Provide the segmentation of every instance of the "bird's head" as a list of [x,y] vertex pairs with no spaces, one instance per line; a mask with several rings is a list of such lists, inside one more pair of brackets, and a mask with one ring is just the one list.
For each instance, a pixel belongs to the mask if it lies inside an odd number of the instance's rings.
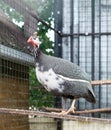
[[29,43],[33,45],[34,47],[39,48],[40,42],[37,36],[37,32],[34,32],[32,36],[31,35],[27,41]]
[[39,51],[39,46],[41,42],[40,42],[38,37],[37,36],[37,32],[34,32],[32,36],[31,35],[27,41],[27,43],[29,43],[33,45],[33,50],[32,51],[35,57],[37,57],[39,55],[40,49]]

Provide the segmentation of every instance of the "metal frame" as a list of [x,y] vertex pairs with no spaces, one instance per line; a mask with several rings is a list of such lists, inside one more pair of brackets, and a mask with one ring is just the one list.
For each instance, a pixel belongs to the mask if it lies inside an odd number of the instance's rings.
[[[92,80],[101,80],[103,75],[102,72],[103,67],[102,64],[103,64],[101,59],[106,57],[102,57],[102,45],[103,43],[102,38],[105,36],[110,37],[111,35],[111,31],[105,31],[101,30],[102,26],[102,22],[105,22],[103,17],[104,17],[102,13],[103,10],[102,5],[103,3],[104,5],[105,1],[104,2],[100,0],[97,1],[93,0],[89,0],[91,1],[85,0],[85,1],[79,0],[78,3],[78,23],[78,32],[75,32],[74,27],[74,20],[76,16],[74,16],[74,7],[75,1],[71,0],[70,0],[68,4],[70,4],[70,8],[69,17],[70,15],[69,23],[68,23],[70,26],[70,32],[68,33],[63,32],[63,30],[61,30],[61,27],[57,28],[55,27],[56,30],[60,30],[60,34],[56,34],[56,41],[59,39],[60,39],[61,43],[62,44],[66,44],[61,40],[64,38],[70,38],[70,58],[71,61],[74,62],[73,59],[74,59],[73,55],[74,49],[73,51],[74,42],[74,38],[77,38],[78,40],[78,47],[77,54],[78,58],[76,63],[79,65],[81,65],[80,56],[81,47],[80,44],[80,37],[82,36],[86,39],[89,37],[91,37],[91,72],[91,76]],[[91,23],[91,28],[92,30],[88,32],[81,32],[80,28],[80,24],[79,22],[81,18],[80,17],[80,13],[79,9],[81,8],[80,6],[80,2],[82,1],[83,2],[91,2],[90,5],[91,5],[90,10],[91,8],[91,13],[90,15],[92,20],[90,21]],[[96,108],[99,107],[99,108],[103,107],[101,103],[102,103],[101,96],[102,98],[102,91],[103,91],[101,86],[100,84],[98,88],[94,88],[94,90],[98,91],[98,100],[99,100],[96,106],[94,105],[92,105],[92,108]],[[58,55],[59,54],[61,50],[58,49],[57,44],[59,45],[60,43],[58,43],[56,42],[55,50],[57,50],[54,52],[58,53],[55,55]],[[96,69],[96,64],[99,64],[98,65],[98,73],[99,73],[97,77],[95,79],[96,72],[97,74],[95,67]],[[93,116],[101,117],[101,114],[93,114]],[[96,63],[96,59],[97,60],[95,56],[97,55],[96,53],[98,53],[98,59],[98,63]],[[61,17],[55,17],[56,22],[59,19],[61,19]],[[98,52],[96,52],[96,46],[98,43],[99,49],[98,47]],[[96,10],[96,8],[99,12],[97,17]],[[106,48],[108,48],[107,41],[106,42]],[[61,8],[65,9],[62,4],[61,7]],[[98,24],[95,23],[98,18]],[[62,22],[62,27],[64,23],[65,24],[63,20]],[[108,95],[108,88],[106,88],[107,93]],[[62,0],[63,3],[67,1],[63,0]],[[98,30],[97,32],[95,28],[95,26]],[[99,42],[95,42],[96,39]],[[106,26],[107,22],[107,20],[105,24]],[[107,100],[107,106],[108,105],[108,101]],[[107,4],[106,7],[108,6],[109,9],[109,7]],[[87,44],[84,46],[87,46],[88,42]],[[79,105],[78,103],[78,107],[79,109]],[[62,56],[60,55],[59,55],[60,57]],[[63,52],[62,52],[61,53],[65,53]],[[86,67],[87,69],[87,64]],[[107,98],[109,101],[108,97]],[[106,67],[108,67],[107,65]],[[86,103],[85,105],[87,105]],[[64,14],[64,11],[63,12]],[[96,79],[97,78],[99,79]]]

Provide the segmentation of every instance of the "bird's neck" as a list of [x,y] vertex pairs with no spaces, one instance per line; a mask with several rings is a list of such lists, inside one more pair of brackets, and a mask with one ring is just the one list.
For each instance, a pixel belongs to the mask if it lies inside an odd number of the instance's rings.
[[39,57],[41,52],[42,51],[38,48],[34,47],[34,55],[35,59]]
[[34,53],[35,61],[36,63],[40,63],[43,58],[43,55],[46,55],[38,48],[34,48]]

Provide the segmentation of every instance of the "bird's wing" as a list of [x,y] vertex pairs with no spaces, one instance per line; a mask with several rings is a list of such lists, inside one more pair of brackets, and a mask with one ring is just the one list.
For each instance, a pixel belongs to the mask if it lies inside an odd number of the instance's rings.
[[78,98],[82,97],[86,99],[87,101],[92,102],[96,102],[95,96],[92,88],[90,83],[88,79],[84,78],[83,77],[83,76],[78,75],[78,78],[74,78],[63,76],[63,74],[59,75],[61,74],[57,74],[58,77],[61,78],[64,82],[64,87],[65,85],[64,92],[64,97],[67,97],[72,99],[73,98]]
[[56,63],[56,64],[53,69],[55,73],[56,73],[60,76],[64,77],[68,79],[74,79],[85,80],[90,81],[90,76],[78,66],[77,65],[72,63],[65,60],[58,60]]
[[42,60],[44,67],[46,67],[47,70],[51,68],[52,68],[55,73],[62,76],[69,78],[75,79],[79,79],[86,80],[90,81],[90,76],[78,66],[75,64],[64,59],[59,58],[51,56],[44,55],[43,57],[42,55]]

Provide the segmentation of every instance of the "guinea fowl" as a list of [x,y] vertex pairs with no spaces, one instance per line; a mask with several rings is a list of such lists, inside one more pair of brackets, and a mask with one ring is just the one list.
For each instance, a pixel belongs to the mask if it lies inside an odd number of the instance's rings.
[[93,90],[91,86],[89,75],[85,72],[78,66],[64,59],[59,58],[47,55],[42,52],[39,47],[40,42],[39,41],[37,37],[37,32],[35,32],[27,41],[27,42],[32,44],[33,46],[33,53],[34,51],[36,74],[37,78],[42,85],[44,86],[47,91],[51,92],[55,95],[57,96],[61,96],[65,99],[68,98],[73,99],[71,106],[67,111],[61,113],[64,115],[72,112],[76,112],[74,110],[75,101],[80,98],[84,98],[88,101],[94,103],[96,102],[95,96]]

